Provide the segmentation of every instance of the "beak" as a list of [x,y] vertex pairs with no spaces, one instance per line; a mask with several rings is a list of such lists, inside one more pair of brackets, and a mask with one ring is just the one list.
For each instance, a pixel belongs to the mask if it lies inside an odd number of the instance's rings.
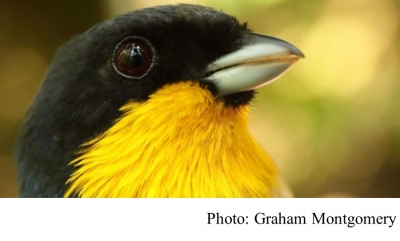
[[242,47],[238,50],[221,57],[207,67],[207,80],[213,82],[217,87],[219,97],[239,92],[256,89],[270,83],[281,75],[300,58],[304,58],[303,53],[293,45],[285,41],[273,37],[247,32],[242,38]]

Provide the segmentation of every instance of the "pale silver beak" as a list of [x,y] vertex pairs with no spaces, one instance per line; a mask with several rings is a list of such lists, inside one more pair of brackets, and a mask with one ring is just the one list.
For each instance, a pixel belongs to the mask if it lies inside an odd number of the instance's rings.
[[281,75],[300,58],[304,58],[303,53],[293,45],[285,41],[273,37],[252,33],[246,33],[243,37],[242,41],[243,45],[240,49],[236,51],[223,56],[212,63],[207,67],[207,79],[215,84],[217,88],[219,97],[243,91],[255,89],[270,83]]

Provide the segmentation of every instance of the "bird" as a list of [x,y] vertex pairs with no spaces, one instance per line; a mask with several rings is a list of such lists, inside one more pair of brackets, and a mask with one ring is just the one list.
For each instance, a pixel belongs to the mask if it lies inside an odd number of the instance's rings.
[[300,50],[288,42],[271,36],[255,33],[246,22],[241,22],[235,17],[210,7],[187,4],[157,6],[135,10],[98,23],[83,33],[72,38],[58,49],[35,97],[28,109],[19,129],[14,150],[17,169],[18,197],[83,198],[105,197],[110,198],[223,198],[244,197],[248,198],[281,197],[291,195],[273,159],[255,139],[248,129],[248,117],[257,89],[275,80],[305,55]]

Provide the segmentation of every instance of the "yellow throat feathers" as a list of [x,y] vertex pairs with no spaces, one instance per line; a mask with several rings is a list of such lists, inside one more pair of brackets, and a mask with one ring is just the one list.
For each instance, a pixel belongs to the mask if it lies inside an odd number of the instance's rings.
[[129,102],[120,109],[123,114],[105,133],[84,144],[83,149],[75,160],[69,163],[77,168],[67,182],[68,188],[65,198],[76,194],[81,197],[270,197],[277,182],[277,170],[271,158],[254,139],[248,129],[248,107],[233,108],[224,106],[222,102],[215,99],[210,92],[200,87],[197,83],[189,81],[169,85],[157,90],[145,103]]

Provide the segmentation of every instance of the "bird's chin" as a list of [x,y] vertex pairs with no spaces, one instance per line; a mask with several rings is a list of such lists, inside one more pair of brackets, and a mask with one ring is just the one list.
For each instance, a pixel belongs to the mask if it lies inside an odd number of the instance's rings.
[[234,93],[222,96],[218,96],[218,90],[216,85],[212,82],[206,79],[202,79],[201,81],[198,81],[199,86],[200,86],[204,89],[205,89],[211,93],[217,101],[222,101],[226,107],[231,107],[235,108],[248,105],[251,103],[255,96],[256,90],[248,90]]
[[246,91],[230,94],[219,98],[223,99],[225,106],[236,108],[242,106],[244,106],[250,104],[254,97],[255,93],[255,91],[253,90],[248,90]]

